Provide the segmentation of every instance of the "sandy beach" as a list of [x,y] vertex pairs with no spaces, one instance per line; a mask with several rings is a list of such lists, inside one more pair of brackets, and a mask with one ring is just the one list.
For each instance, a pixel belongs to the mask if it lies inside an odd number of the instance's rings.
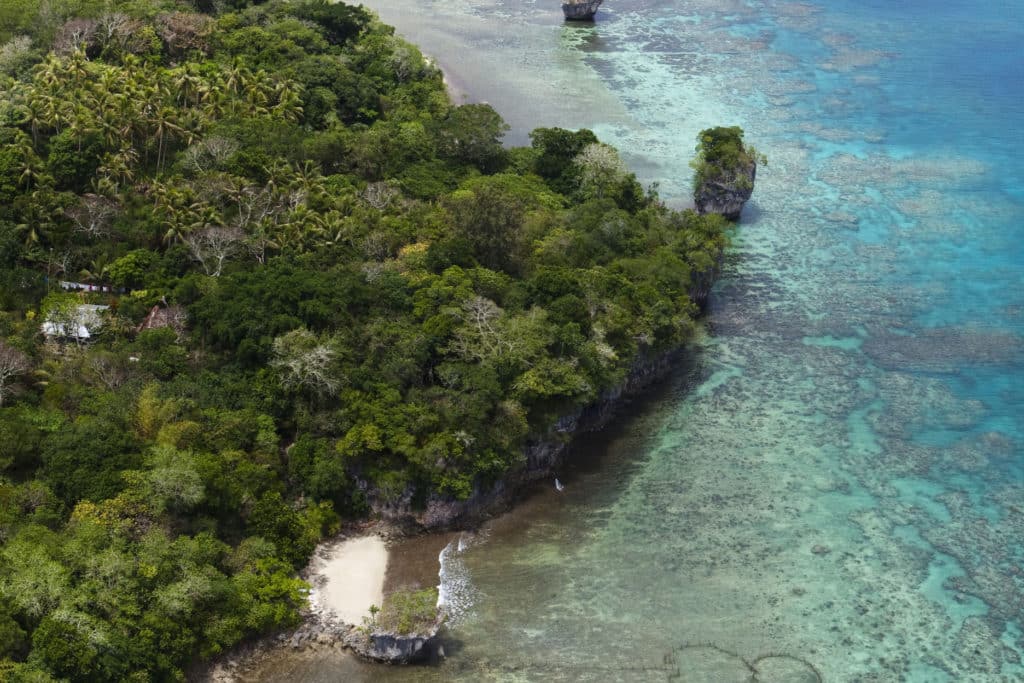
[[371,605],[381,606],[388,561],[388,551],[384,540],[378,536],[373,535],[346,539],[323,546],[316,554],[308,569],[308,578],[314,587],[310,597],[311,607],[332,612],[340,619],[348,624],[361,625],[364,617],[369,617]]

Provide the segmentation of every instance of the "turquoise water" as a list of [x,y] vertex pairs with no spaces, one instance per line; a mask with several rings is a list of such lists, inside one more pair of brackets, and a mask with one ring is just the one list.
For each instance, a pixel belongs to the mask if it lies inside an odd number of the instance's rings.
[[769,158],[730,251],[695,358],[612,430],[581,443],[560,494],[546,488],[517,511],[482,530],[459,556],[465,612],[452,623],[452,656],[437,669],[376,670],[327,653],[277,661],[261,678],[302,680],[715,681],[1024,681],[1024,157],[1024,2],[843,1],[746,3],[735,0],[608,0],[594,27],[561,26],[557,3],[376,0],[366,3],[437,58],[460,88],[490,102],[513,123],[517,141],[534,125],[588,126],[625,151],[632,166],[671,201],[685,205],[694,136],[709,125],[738,124]]

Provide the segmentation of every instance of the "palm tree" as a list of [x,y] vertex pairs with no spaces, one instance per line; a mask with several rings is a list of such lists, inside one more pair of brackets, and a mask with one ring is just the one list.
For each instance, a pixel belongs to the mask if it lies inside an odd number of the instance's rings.
[[24,246],[29,247],[39,245],[41,241],[42,233],[39,228],[39,226],[30,220],[26,222],[17,224],[15,227],[16,231],[24,235],[23,242]]
[[299,206],[286,217],[282,221],[279,226],[282,248],[288,248],[298,253],[302,253],[324,236],[324,221],[320,215],[304,206]]
[[180,106],[184,106],[190,103],[194,106],[198,104],[202,95],[205,84],[204,80],[199,74],[196,65],[189,61],[185,66],[174,71],[172,79],[175,87],[179,93],[178,102]]
[[128,184],[134,180],[134,173],[133,168],[138,159],[138,153],[128,145],[115,154],[107,154],[104,158],[93,184],[97,194],[107,195],[116,193],[122,185]]
[[236,57],[231,67],[223,74],[223,78],[221,83],[226,91],[237,95],[244,91],[245,89],[252,80],[252,73],[244,64],[241,57]]
[[290,122],[297,122],[303,114],[303,109],[301,105],[301,98],[300,89],[296,83],[286,80],[278,83],[275,87],[274,93],[277,103],[271,109],[271,113],[284,119]]
[[73,108],[70,115],[67,129],[77,142],[77,149],[81,153],[83,143],[91,133],[98,131],[101,127],[97,125],[97,123],[94,111],[80,102],[74,102],[72,105]]
[[45,172],[45,167],[41,158],[37,155],[31,142],[25,134],[19,131],[11,145],[14,152],[20,156],[21,173],[19,179],[26,189],[36,186],[45,185],[49,177]]
[[108,107],[101,112],[97,125],[107,148],[116,147],[123,137],[124,128],[120,119],[118,119],[112,107]]
[[153,182],[150,192],[154,199],[154,213],[161,218],[161,225],[166,229],[160,240],[165,244],[172,244],[180,240],[185,233],[185,228],[182,214],[184,213],[183,208],[188,200],[187,192],[179,188],[158,182]]
[[152,121],[154,133],[157,139],[157,168],[162,170],[164,159],[165,145],[166,139],[176,134],[185,137],[185,130],[176,122],[177,111],[171,107],[162,107],[154,113]]
[[321,215],[322,227],[319,235],[318,244],[322,247],[338,246],[350,243],[351,239],[350,231],[342,215],[338,211],[332,210]]
[[216,121],[224,117],[228,110],[228,100],[225,95],[224,91],[219,88],[212,88],[203,99],[202,114],[205,120],[210,121]]
[[86,282],[103,282],[107,277],[111,263],[109,256],[105,251],[91,261],[86,268],[84,268],[79,272],[79,276]]
[[265,71],[261,70],[254,74],[247,80],[243,82],[239,94],[249,106],[251,113],[260,114],[265,114],[269,113],[268,105],[274,92],[275,84]]
[[134,80],[140,67],[141,61],[139,57],[130,53],[124,55],[121,59],[121,65],[126,79],[130,81]]
[[40,245],[48,241],[46,238],[51,229],[55,226],[55,221],[63,212],[58,208],[54,208],[53,193],[45,189],[39,189],[32,192],[31,197],[32,201],[26,203],[22,215],[22,222],[16,226],[16,230],[24,235],[23,243],[27,246]]
[[287,182],[287,189],[291,191],[301,191],[305,197],[319,197],[324,191],[324,180],[318,164],[310,160],[306,160],[296,167],[288,166],[284,167],[291,172]]
[[68,120],[68,102],[61,97],[53,95],[46,94],[42,96],[42,114],[49,127],[53,129],[57,132],[61,132],[63,125]]
[[29,125],[32,136],[33,145],[38,147],[39,141],[39,135],[41,127],[47,125],[49,121],[46,115],[46,108],[45,101],[37,95],[33,89],[30,95],[23,100],[23,110],[25,114],[25,123]]
[[60,85],[65,72],[65,68],[61,59],[51,52],[47,56],[43,62],[34,67],[34,82],[38,85],[46,89],[51,90],[57,89]]
[[83,49],[79,48],[66,60],[64,67],[66,73],[70,75],[76,87],[81,87],[84,82],[89,75],[89,61]]
[[127,138],[127,144],[131,147],[135,147],[135,135],[141,125],[138,108],[135,101],[131,95],[126,93],[119,93],[112,99],[110,115],[119,127],[118,131],[122,139]]
[[122,90],[122,78],[119,70],[107,67],[108,68],[102,68],[96,81],[94,86],[104,92],[112,95]]

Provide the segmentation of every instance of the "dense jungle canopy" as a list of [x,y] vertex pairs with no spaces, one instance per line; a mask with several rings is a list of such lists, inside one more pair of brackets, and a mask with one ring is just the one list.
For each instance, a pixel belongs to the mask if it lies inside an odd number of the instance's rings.
[[305,585],[294,576],[321,538],[368,511],[369,502],[437,494],[461,498],[520,465],[526,440],[547,433],[555,419],[619,383],[638,358],[680,346],[692,333],[697,310],[689,294],[698,277],[714,269],[726,239],[721,218],[669,210],[588,130],[537,129],[528,148],[505,149],[503,120],[487,104],[452,105],[438,70],[363,8],[312,0],[268,2],[4,0],[0,16],[0,680],[177,680],[189,665],[243,640],[297,622]]

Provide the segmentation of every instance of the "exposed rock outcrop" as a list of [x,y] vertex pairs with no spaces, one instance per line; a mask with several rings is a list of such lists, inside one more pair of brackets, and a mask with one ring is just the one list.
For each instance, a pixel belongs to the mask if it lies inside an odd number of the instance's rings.
[[562,4],[562,8],[565,18],[572,21],[589,21],[593,19],[603,0],[571,0]]
[[364,658],[381,663],[400,665],[434,661],[445,656],[440,632],[444,622],[444,614],[440,610],[436,622],[422,633],[401,634],[384,630],[379,627],[357,626],[346,622],[330,610],[313,601],[303,614],[302,622],[294,629],[286,630],[238,645],[209,663],[198,663],[187,675],[187,680],[199,683],[234,683],[282,648],[300,651],[316,651],[344,648]]
[[706,179],[695,189],[694,196],[697,211],[702,214],[714,213],[719,214],[730,220],[735,221],[739,219],[744,205],[750,198],[753,192],[757,166],[756,160],[751,160],[749,164],[728,172],[723,171]]
[[[470,497],[462,501],[432,493],[423,506],[414,505],[415,491],[410,487],[397,499],[384,499],[371,490],[367,490],[367,497],[373,514],[393,525],[411,530],[439,530],[453,528],[472,528],[484,519],[511,506],[517,494],[529,483],[549,477],[562,460],[573,438],[579,434],[600,429],[608,423],[623,404],[669,372],[682,349],[676,348],[657,354],[641,354],[620,384],[604,392],[597,401],[561,416],[547,434],[528,443],[524,450],[525,464],[488,487],[477,485]],[[703,310],[720,267],[721,255],[715,269],[696,275],[689,294],[692,301]]]
[[373,632],[367,633],[359,629],[352,629],[343,639],[345,646],[361,656],[376,661],[391,664],[409,664],[425,661],[437,656],[440,641],[438,635],[438,626],[431,632],[424,634],[400,634],[388,632]]
[[525,464],[489,487],[477,486],[469,499],[462,500],[431,494],[422,508],[418,509],[413,505],[413,491],[409,490],[399,500],[386,502],[369,498],[373,512],[395,524],[411,525],[426,530],[439,530],[449,528],[471,528],[487,517],[508,508],[514,501],[516,494],[530,483],[548,477],[561,462],[574,435],[603,428],[626,400],[668,373],[679,350],[674,350],[656,356],[639,359],[623,382],[590,405],[576,410],[560,418],[547,435],[528,444],[525,449]]

